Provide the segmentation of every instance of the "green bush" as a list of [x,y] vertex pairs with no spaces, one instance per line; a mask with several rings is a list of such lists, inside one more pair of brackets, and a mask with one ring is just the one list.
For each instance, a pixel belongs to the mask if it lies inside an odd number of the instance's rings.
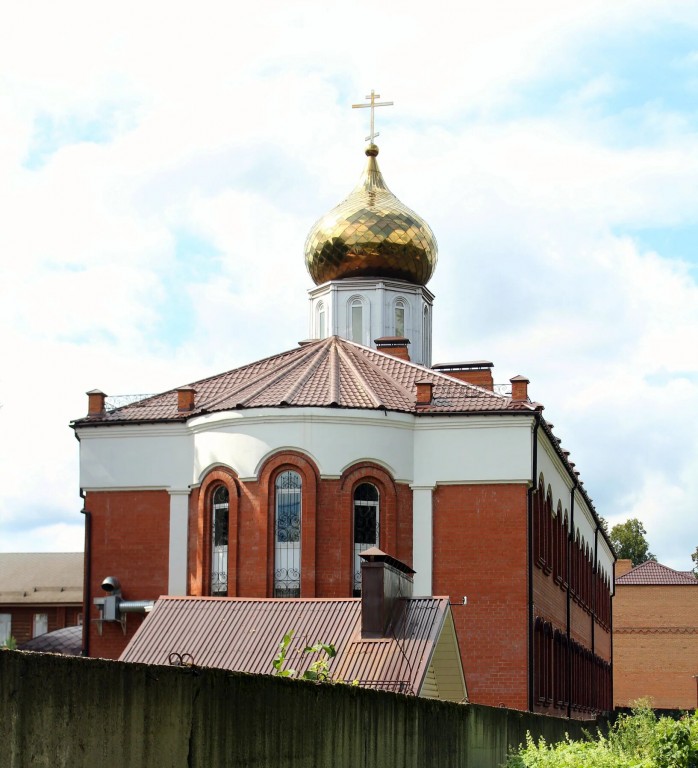
[[573,741],[568,738],[563,743],[548,745],[542,738],[536,743],[528,734],[526,745],[510,756],[506,764],[508,768],[698,768],[698,711],[677,721],[667,717],[657,718],[646,703],[638,703],[630,715],[621,715],[605,737],[600,733],[585,740]]

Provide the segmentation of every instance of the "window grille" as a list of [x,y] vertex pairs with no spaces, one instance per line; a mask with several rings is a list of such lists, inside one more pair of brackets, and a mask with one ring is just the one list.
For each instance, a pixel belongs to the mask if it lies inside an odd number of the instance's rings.
[[275,484],[275,553],[274,576],[274,597],[300,597],[301,551],[300,545],[301,531],[301,501],[302,483],[300,475],[293,471],[284,471],[277,476]]
[[359,484],[354,493],[354,533],[353,592],[354,596],[361,596],[361,564],[360,553],[373,546],[378,546],[379,540],[379,497],[378,490],[373,484],[367,483]]
[[228,588],[228,528],[229,506],[229,493],[227,487],[221,485],[216,488],[212,497],[212,512],[211,516],[212,524],[211,543],[212,547],[211,570],[211,596],[226,596]]

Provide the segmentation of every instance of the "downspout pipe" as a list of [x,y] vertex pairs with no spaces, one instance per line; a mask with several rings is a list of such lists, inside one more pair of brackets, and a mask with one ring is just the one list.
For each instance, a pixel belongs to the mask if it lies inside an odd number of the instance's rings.
[[80,512],[85,515],[84,563],[83,592],[83,615],[82,644],[81,655],[86,657],[90,655],[90,638],[89,634],[90,626],[91,586],[91,540],[92,514],[87,509],[84,502],[85,498],[84,490],[80,488],[80,496],[83,500],[83,507]]
[[567,579],[566,602],[566,618],[567,656],[567,689],[568,693],[567,712],[567,718],[571,719],[572,701],[572,664],[571,641],[571,579],[572,565],[571,561],[572,551],[572,543],[574,540],[574,502],[575,492],[579,482],[575,479],[570,492],[570,524],[568,533],[567,548]]
[[528,711],[534,712],[534,616],[533,585],[533,494],[537,488],[538,441],[537,436],[541,418],[540,413],[536,411],[534,426],[532,433],[532,475],[527,494],[527,525],[528,547],[528,566],[527,571],[528,593]]
[[[610,695],[609,710],[613,712],[614,706],[614,655],[613,632],[613,600],[615,596],[615,559],[613,562],[611,581],[610,587],[611,591],[610,598],[609,623],[610,643]],[[697,680],[697,687],[698,685],[698,678]]]

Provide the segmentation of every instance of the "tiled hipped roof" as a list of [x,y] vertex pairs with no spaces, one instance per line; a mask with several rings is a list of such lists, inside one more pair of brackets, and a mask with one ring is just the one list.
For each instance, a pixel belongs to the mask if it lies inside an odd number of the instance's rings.
[[[426,414],[515,412],[519,411],[534,412],[537,404],[524,401],[514,401],[509,397],[455,379],[427,368],[334,336],[323,340],[308,342],[298,348],[189,385],[196,391],[194,409],[184,412],[178,410],[177,390],[172,390],[114,410],[76,420],[75,425],[145,422],[184,421],[194,416],[227,410],[272,407],[318,407],[379,410]],[[416,382],[432,383],[432,402],[427,405],[416,405]]]
[[654,561],[648,561],[637,566],[615,580],[616,585],[681,585],[698,586],[698,581],[691,571],[677,571]]

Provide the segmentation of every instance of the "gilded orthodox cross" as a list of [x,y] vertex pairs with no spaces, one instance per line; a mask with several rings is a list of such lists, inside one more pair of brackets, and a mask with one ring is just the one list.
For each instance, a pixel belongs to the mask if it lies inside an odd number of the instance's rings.
[[379,136],[379,133],[374,130],[374,116],[376,107],[388,106],[392,106],[394,102],[377,102],[376,99],[380,99],[380,94],[376,94],[372,88],[371,94],[364,97],[371,102],[367,104],[353,104],[351,108],[370,108],[370,135],[366,137],[366,141],[373,143],[374,139]]

